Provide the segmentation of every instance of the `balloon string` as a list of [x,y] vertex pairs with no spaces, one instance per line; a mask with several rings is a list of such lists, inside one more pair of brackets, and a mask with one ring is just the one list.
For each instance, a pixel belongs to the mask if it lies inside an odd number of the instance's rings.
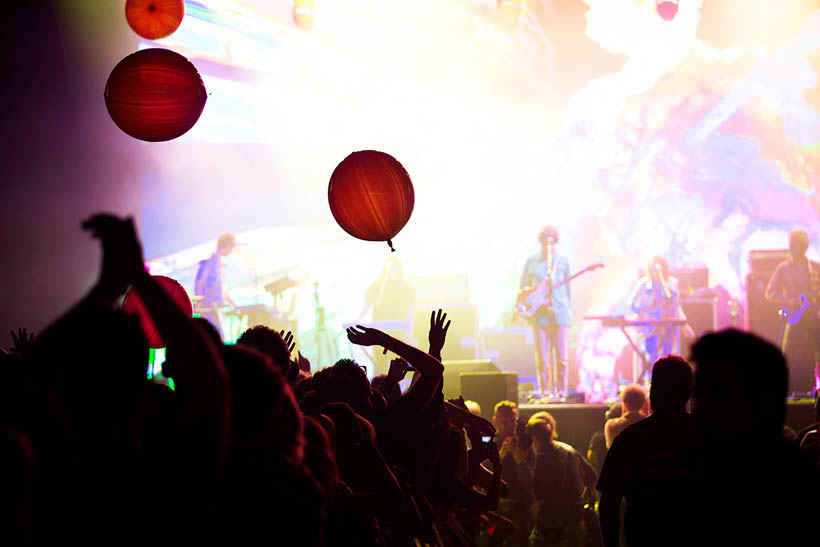
[[395,252],[395,249],[393,247],[392,240],[388,239],[387,242],[391,250],[391,252]]

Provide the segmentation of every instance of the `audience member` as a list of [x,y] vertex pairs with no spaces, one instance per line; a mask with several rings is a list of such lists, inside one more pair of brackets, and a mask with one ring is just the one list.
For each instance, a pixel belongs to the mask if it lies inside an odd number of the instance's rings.
[[605,414],[605,419],[600,429],[591,436],[588,447],[587,458],[599,474],[603,466],[603,463],[607,453],[607,448],[604,430],[604,426],[607,421],[616,418],[620,418],[622,414],[623,404],[620,400],[611,405]]
[[749,545],[761,543],[762,538],[777,538],[777,544],[795,544],[807,541],[813,536],[797,523],[813,522],[820,513],[820,485],[817,468],[782,437],[788,384],[786,362],[778,348],[751,334],[731,329],[702,336],[692,348],[692,359],[696,366],[692,406],[703,441],[699,455],[697,515],[690,509],[690,520],[699,523],[700,543]]
[[644,412],[647,403],[647,399],[645,391],[643,387],[637,384],[630,384],[624,388],[621,394],[621,399],[623,407],[623,411],[622,416],[607,420],[604,427],[604,431],[607,450],[611,447],[612,443],[619,433],[631,425],[645,418],[648,415]]
[[557,545],[565,545],[569,547],[580,547],[585,545],[587,540],[584,524],[583,501],[584,490],[593,488],[597,479],[597,475],[591,465],[569,445],[557,440],[557,428],[555,420],[548,412],[538,412],[529,419],[526,428],[532,438],[534,454],[534,478],[533,482],[535,502],[533,510],[534,521],[530,537],[530,546],[535,547]]
[[693,417],[686,412],[686,405],[691,395],[693,372],[688,362],[680,356],[670,356],[659,359],[653,366],[650,392],[653,414],[624,429],[613,442],[607,454],[597,487],[601,491],[600,508],[600,519],[605,545],[611,547],[620,545],[620,510],[622,499],[626,500],[624,521],[626,545],[631,546],[688,546],[694,544],[689,510],[697,505],[695,486],[698,440],[698,431]]
[[471,400],[465,400],[464,403],[466,407],[470,413],[476,416],[481,416],[481,409],[480,405],[476,402]]

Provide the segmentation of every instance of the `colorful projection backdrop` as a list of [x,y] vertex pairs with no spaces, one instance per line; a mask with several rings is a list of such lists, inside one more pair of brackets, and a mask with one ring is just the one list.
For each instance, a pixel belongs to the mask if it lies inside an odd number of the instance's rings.
[[[605,381],[624,342],[619,332],[604,332],[581,316],[619,312],[639,270],[653,254],[665,255],[673,267],[707,264],[711,283],[742,299],[749,250],[785,248],[787,232],[798,227],[809,232],[815,259],[820,238],[820,5],[815,2],[726,2],[682,0],[674,21],[660,19],[653,0],[523,1],[518,23],[511,28],[498,22],[494,1],[442,0],[316,0],[315,25],[307,31],[294,25],[289,1],[186,1],[186,16],[176,33],[157,42],[140,42],[139,47],[168,47],[188,57],[201,73],[210,96],[198,125],[177,141],[145,145],[152,162],[143,175],[143,232],[154,269],[191,284],[196,261],[208,255],[219,232],[234,231],[245,245],[231,260],[228,282],[247,304],[262,298],[261,282],[281,272],[297,272],[305,282],[293,305],[305,344],[312,340],[314,281],[335,336],[344,321],[357,319],[367,285],[379,275],[387,246],[352,240],[335,225],[327,205],[327,183],[335,165],[354,149],[382,149],[400,160],[413,178],[417,198],[413,217],[394,243],[409,275],[468,274],[471,301],[479,307],[481,326],[501,326],[512,307],[525,257],[537,250],[536,231],[546,223],[560,227],[561,247],[575,269],[600,260],[607,268],[580,278],[573,286],[574,344],[582,385]],[[345,339],[339,338],[340,353],[348,351]]]

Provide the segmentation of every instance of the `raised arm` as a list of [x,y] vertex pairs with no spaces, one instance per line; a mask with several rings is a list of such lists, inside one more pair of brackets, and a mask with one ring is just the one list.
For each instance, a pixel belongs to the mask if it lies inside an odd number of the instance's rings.
[[104,249],[113,253],[117,267],[132,283],[142,299],[149,314],[170,351],[174,352],[175,374],[179,383],[186,387],[180,390],[182,405],[178,418],[180,425],[189,429],[193,436],[193,440],[204,442],[210,449],[199,454],[198,460],[204,463],[208,460],[207,456],[214,456],[215,460],[208,463],[217,465],[222,461],[229,433],[228,424],[228,384],[227,374],[216,347],[191,318],[187,316],[144,268],[141,247],[133,226],[131,219],[123,220],[107,215],[97,215],[86,222],[83,226],[102,240]]
[[365,346],[379,345],[403,358],[416,369],[420,377],[407,393],[415,398],[420,408],[426,408],[433,397],[443,374],[443,367],[440,361],[434,357],[379,330],[358,325],[347,329],[348,338],[353,343]]

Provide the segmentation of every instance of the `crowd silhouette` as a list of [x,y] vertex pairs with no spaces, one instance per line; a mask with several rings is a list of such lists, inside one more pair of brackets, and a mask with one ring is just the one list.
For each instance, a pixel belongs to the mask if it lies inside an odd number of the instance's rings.
[[[736,329],[703,335],[692,348],[691,363],[679,356],[663,357],[653,365],[649,398],[640,386],[629,386],[584,455],[558,439],[560,424],[546,411],[523,420],[514,401],[498,402],[492,423],[471,412],[464,399],[444,400],[441,356],[450,323],[440,309],[431,315],[427,352],[376,329],[360,326],[347,329],[349,341],[395,354],[386,373],[370,381],[358,364],[346,358],[315,372],[301,354],[293,355],[294,337],[259,325],[244,332],[235,345],[225,345],[209,322],[185,316],[145,269],[140,243],[132,221],[101,213],[81,225],[102,244],[100,275],[91,290],[36,338],[24,329],[12,334],[12,347],[1,352],[0,449],[2,460],[0,531],[3,545],[353,545],[357,546],[480,545],[584,546],[753,545],[814,541],[814,520],[820,516],[820,402],[815,402],[815,418],[790,441],[783,436],[788,381],[785,359],[775,346]],[[118,305],[129,286],[137,290],[168,348],[162,374],[173,380],[173,387],[146,376],[149,348],[137,320],[122,313]],[[398,385],[411,371],[413,380],[404,393]]]

